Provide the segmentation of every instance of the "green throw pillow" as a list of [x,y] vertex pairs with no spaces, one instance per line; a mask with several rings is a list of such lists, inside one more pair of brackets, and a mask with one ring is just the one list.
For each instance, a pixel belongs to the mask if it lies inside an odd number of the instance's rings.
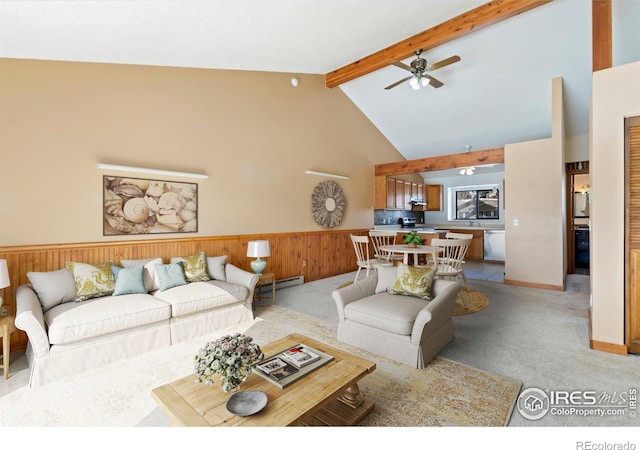
[[182,262],[185,277],[188,282],[205,281],[211,280],[207,270],[207,264],[205,252],[201,252],[195,255],[184,257],[175,257],[171,259],[171,263]]
[[74,262],[67,262],[66,267],[73,276],[75,282],[76,294],[75,302],[80,302],[88,299],[112,295],[115,287],[115,278],[111,269],[114,262],[110,261],[102,264],[90,264]]
[[113,296],[116,296],[130,294],[146,294],[147,292],[144,281],[144,266],[138,266],[130,268],[123,268],[116,266],[112,266],[112,271],[115,278],[115,284]]
[[159,290],[164,291],[170,288],[188,284],[185,278],[182,261],[165,265],[161,264],[157,264],[155,266],[159,281]]
[[393,287],[388,292],[391,294],[395,294],[413,296],[427,300],[431,300],[432,296],[431,292],[433,280],[436,272],[434,268],[430,267],[421,268],[401,263],[398,266],[397,277]]

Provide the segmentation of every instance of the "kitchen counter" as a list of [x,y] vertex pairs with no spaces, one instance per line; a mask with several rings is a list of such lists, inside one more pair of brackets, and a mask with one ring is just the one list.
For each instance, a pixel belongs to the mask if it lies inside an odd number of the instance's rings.
[[[456,224],[452,226],[446,225],[416,224],[416,228],[407,227],[403,228],[400,224],[395,225],[376,225],[373,229],[380,230],[391,230],[396,232],[398,236],[402,236],[411,231],[415,231],[422,236],[426,244],[430,244],[432,238],[445,238],[447,231],[465,233],[473,235],[472,241],[467,252],[466,259],[480,261],[484,260],[485,256],[485,239],[490,236],[492,244],[486,248],[489,250],[495,247],[495,240],[502,236],[502,242],[504,239],[504,225],[478,226],[465,226],[461,224]],[[500,251],[495,251],[490,253],[491,260],[505,260]],[[490,233],[497,231],[501,233]]]
[[418,232],[442,232],[458,230],[503,230],[505,229],[504,225],[477,226],[447,225],[424,225],[420,224],[413,228],[404,228],[399,225],[375,225],[373,229],[380,230],[386,230],[409,231],[414,230]]

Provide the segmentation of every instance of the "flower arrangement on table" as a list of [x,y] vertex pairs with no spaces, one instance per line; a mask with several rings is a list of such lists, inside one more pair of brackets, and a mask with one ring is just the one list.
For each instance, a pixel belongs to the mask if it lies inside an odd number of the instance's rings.
[[253,338],[239,333],[224,336],[206,344],[195,356],[195,365],[196,383],[214,384],[214,374],[220,374],[222,385],[224,392],[230,392],[236,390],[242,382],[246,380],[251,372],[251,367],[263,359],[264,355],[259,346],[253,342]]

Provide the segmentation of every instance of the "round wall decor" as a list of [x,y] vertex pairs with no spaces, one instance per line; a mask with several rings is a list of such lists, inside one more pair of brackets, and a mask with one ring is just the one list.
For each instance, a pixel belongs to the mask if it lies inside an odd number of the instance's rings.
[[316,186],[312,195],[312,213],[316,222],[326,228],[332,228],[338,226],[341,222],[343,215],[346,202],[343,191],[337,183],[333,181],[323,181]]

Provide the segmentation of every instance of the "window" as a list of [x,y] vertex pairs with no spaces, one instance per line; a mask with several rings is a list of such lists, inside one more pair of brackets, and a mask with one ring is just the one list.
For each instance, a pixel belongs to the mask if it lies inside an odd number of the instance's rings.
[[486,219],[499,219],[499,192],[497,188],[489,189],[470,189],[460,188],[455,191],[455,210],[456,214],[455,219],[461,220]]

